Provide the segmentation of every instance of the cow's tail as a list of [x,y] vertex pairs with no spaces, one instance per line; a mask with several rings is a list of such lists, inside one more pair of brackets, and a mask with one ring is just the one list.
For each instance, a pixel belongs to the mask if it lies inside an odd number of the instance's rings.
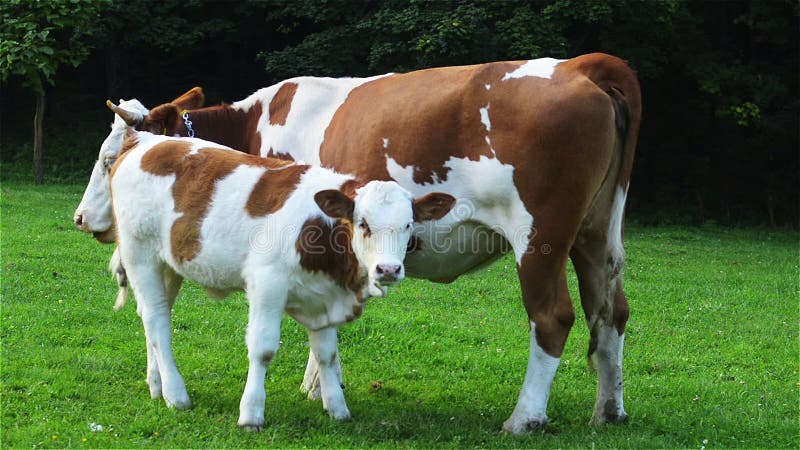
[[609,178],[616,179],[616,184],[627,191],[632,169],[642,113],[642,108],[640,87],[635,73],[624,60],[610,55],[596,53],[574,58],[578,70],[591,80],[611,97],[615,113],[615,118],[618,136],[618,156],[620,162],[617,174],[609,174]]
[[[591,80],[610,97],[614,109],[617,138],[614,157],[615,163],[611,164],[601,190],[611,189],[613,193],[613,201],[610,206],[611,212],[608,240],[612,249],[613,274],[619,275],[624,263],[624,252],[622,245],[624,230],[624,211],[642,114],[641,94],[639,84],[635,73],[623,60],[609,55],[599,54],[591,54],[576,58],[577,69]],[[588,353],[590,367],[593,360],[592,356],[597,348],[597,329],[590,331],[590,339]],[[599,326],[599,322],[590,326]]]
[[126,304],[128,295],[128,281],[126,272],[123,266],[119,252],[119,248],[117,247],[112,255],[109,264],[109,269],[117,283],[118,287],[118,291],[115,303],[113,307],[114,311],[118,311]]

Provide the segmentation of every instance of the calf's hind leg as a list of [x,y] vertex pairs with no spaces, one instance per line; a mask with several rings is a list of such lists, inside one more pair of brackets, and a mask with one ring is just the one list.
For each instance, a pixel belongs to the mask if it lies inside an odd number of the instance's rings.
[[323,407],[331,417],[337,420],[350,420],[350,413],[345,401],[343,390],[341,386],[341,371],[338,360],[337,330],[334,326],[315,331],[308,330],[309,338],[313,356],[317,364],[318,370],[318,379]]
[[[303,381],[300,389],[302,393],[306,393],[309,400],[321,400],[321,390],[319,376],[319,365],[312,346],[309,352],[307,366],[304,375]],[[344,388],[340,358],[337,350],[333,364],[334,370],[336,371],[339,382],[342,388]]]

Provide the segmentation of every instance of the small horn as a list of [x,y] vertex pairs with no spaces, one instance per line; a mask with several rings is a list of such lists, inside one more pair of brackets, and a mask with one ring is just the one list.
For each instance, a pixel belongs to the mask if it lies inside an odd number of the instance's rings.
[[136,114],[126,110],[116,105],[108,99],[106,105],[108,108],[119,116],[130,126],[135,126],[141,122],[141,118],[136,116]]

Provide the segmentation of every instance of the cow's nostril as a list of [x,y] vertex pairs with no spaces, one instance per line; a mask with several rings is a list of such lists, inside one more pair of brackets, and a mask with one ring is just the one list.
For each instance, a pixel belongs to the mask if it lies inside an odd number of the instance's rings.
[[83,216],[79,214],[74,217],[74,224],[79,227],[83,224]]
[[381,265],[377,265],[376,268],[376,272],[379,276],[380,275],[384,273],[383,266]]

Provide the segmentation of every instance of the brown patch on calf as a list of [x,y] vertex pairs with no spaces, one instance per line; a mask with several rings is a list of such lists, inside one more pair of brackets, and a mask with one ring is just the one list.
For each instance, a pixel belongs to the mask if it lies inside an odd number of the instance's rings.
[[355,179],[352,179],[345,182],[341,185],[339,190],[350,199],[355,199],[356,194],[356,190],[364,186],[364,183]]
[[337,220],[332,227],[324,218],[318,217],[307,220],[303,225],[295,245],[295,249],[300,257],[300,266],[307,271],[324,273],[333,279],[342,288],[352,291],[358,291],[363,285],[359,272],[359,265],[351,245],[352,225]]
[[246,208],[249,214],[254,217],[262,216],[273,213],[281,208],[284,204],[286,200],[294,191],[304,173],[308,170],[308,166],[296,165],[279,169],[269,170],[263,174],[254,187],[247,201]]
[[271,125],[285,125],[291,106],[292,101],[298,86],[296,83],[288,82],[281,86],[273,97],[269,105],[269,121]]
[[143,157],[141,163],[142,170],[160,176],[175,175],[175,180],[172,189],[175,211],[183,214],[172,225],[170,237],[172,255],[180,262],[191,261],[200,250],[200,229],[210,204],[216,182],[228,175],[240,165],[245,165],[275,169],[275,174],[291,168],[287,173],[273,178],[269,170],[257,185],[258,193],[262,193],[267,184],[279,192],[266,203],[256,199],[248,202],[248,211],[252,210],[257,212],[274,211],[281,206],[296,184],[296,180],[288,190],[276,183],[292,183],[306,170],[307,166],[299,166],[283,169],[289,162],[266,158],[261,158],[234,151],[210,148],[199,149],[196,153],[190,154],[190,143],[182,141],[166,141],[153,146]]

